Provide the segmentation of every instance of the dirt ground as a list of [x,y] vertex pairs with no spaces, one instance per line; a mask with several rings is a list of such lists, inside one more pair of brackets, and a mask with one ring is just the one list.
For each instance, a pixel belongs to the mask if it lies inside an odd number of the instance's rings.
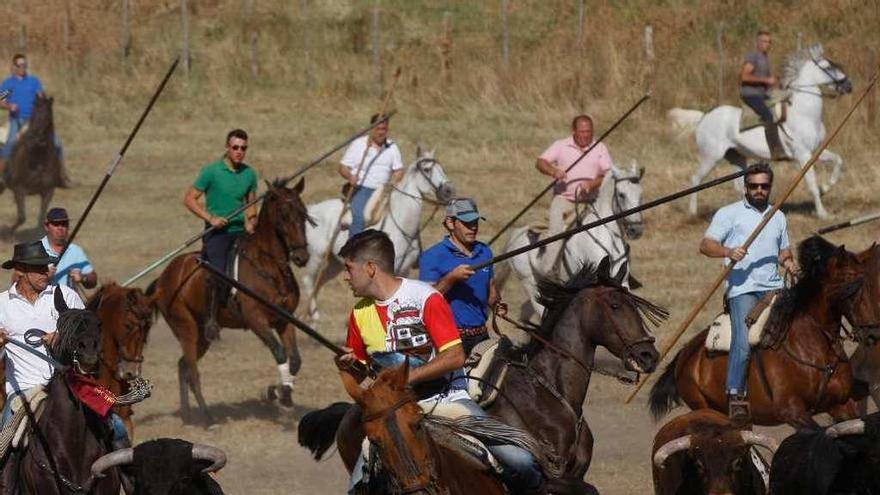
[[[76,240],[86,248],[103,280],[124,280],[181,242],[201,227],[181,206],[182,194],[200,166],[221,154],[224,135],[232,125],[245,127],[252,135],[248,160],[264,179],[292,172],[299,165],[345,137],[362,123],[349,116],[331,115],[305,102],[288,109],[281,100],[276,107],[258,107],[251,114],[219,109],[216,114],[159,103]],[[219,474],[223,487],[231,494],[304,494],[322,490],[338,493],[344,489],[347,477],[336,455],[318,464],[296,442],[296,421],[307,411],[347,398],[333,369],[330,352],[300,336],[304,365],[297,380],[294,410],[282,411],[264,400],[266,387],[278,378],[268,350],[250,333],[227,329],[200,364],[204,393],[221,425],[211,430],[183,425],[178,413],[176,363],[181,351],[165,323],[161,320],[152,328],[143,372],[156,385],[153,397],[135,409],[136,441],[169,436],[215,445],[228,451],[229,465]],[[540,120],[540,125],[512,126],[510,134],[483,125],[479,114],[431,119],[407,114],[404,107],[392,129],[408,162],[414,157],[415,144],[426,137],[461,194],[475,196],[487,218],[482,237],[491,235],[546,182],[532,168],[534,157],[555,137],[565,136],[566,119]],[[633,272],[646,286],[638,293],[671,309],[671,319],[657,331],[658,345],[678,324],[720,269],[719,263],[698,256],[697,245],[714,209],[739,197],[730,184],[701,195],[701,216],[688,217],[683,200],[646,213],[646,235],[632,242]],[[601,376],[594,378],[587,401],[587,418],[596,438],[595,458],[587,477],[604,495],[650,493],[650,449],[657,426],[646,412],[647,387],[630,406],[622,403],[631,388]],[[58,119],[74,187],[58,191],[53,205],[66,206],[76,220],[105,172],[105,165],[115,154],[131,124],[103,125],[99,114],[74,131],[75,114],[63,111]],[[656,198],[686,185],[694,163],[691,142],[673,140],[649,121],[636,128],[624,126],[609,142],[610,150],[621,166],[636,158],[646,168],[644,200]],[[840,184],[825,197],[836,222],[877,209],[875,152],[848,153],[838,148],[848,167]],[[341,343],[346,315],[354,300],[338,279],[321,293],[322,332]],[[787,208],[793,243],[803,239],[826,222],[814,219],[804,187],[800,187]],[[329,164],[307,175],[306,197],[309,202],[335,195],[340,182]],[[876,224],[834,234],[830,238],[858,250],[866,248],[880,231]],[[15,211],[8,192],[0,198],[0,224],[11,221]],[[721,304],[717,293],[688,334],[705,324]],[[795,175],[792,166],[777,166],[777,185],[787,185]],[[505,298],[515,307],[523,298],[515,282],[509,284]],[[426,231],[425,244],[441,239],[439,224]],[[599,122],[611,121],[616,109],[601,109]],[[316,116],[306,126],[290,117],[297,114]],[[37,212],[34,198],[29,198],[29,229]],[[526,218],[532,222],[543,216],[544,202]],[[4,260],[11,251],[11,242],[3,241],[0,247]],[[32,229],[19,234],[19,240],[40,234]],[[790,431],[782,426],[771,431],[780,438]],[[843,98],[834,105],[850,105],[851,98]],[[369,110],[357,108],[351,114],[370,114]],[[731,171],[721,165],[714,176]],[[142,288],[156,275],[138,281]]]

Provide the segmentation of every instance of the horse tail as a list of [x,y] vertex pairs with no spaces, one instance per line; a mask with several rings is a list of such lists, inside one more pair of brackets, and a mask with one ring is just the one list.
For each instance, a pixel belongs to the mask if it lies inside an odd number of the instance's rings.
[[682,136],[691,134],[695,130],[697,125],[705,114],[702,111],[678,108],[672,108],[667,113],[668,118],[674,125],[674,127]]
[[321,460],[323,455],[335,442],[336,433],[345,414],[352,408],[354,404],[343,402],[337,402],[325,408],[307,413],[301,419],[298,426],[298,441],[300,445],[308,449],[313,455],[315,460]]
[[655,420],[659,420],[672,409],[677,406],[681,405],[681,398],[676,385],[675,373],[678,361],[681,354],[680,350],[673,360],[669,363],[661,376],[651,389],[649,400],[650,411]]

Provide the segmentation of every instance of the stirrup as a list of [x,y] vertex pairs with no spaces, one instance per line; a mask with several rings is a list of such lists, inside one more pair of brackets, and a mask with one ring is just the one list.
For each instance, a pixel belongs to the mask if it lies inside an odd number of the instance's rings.
[[729,411],[728,416],[732,423],[739,425],[743,425],[747,424],[751,421],[750,406],[748,401],[737,398],[731,398],[729,401]]

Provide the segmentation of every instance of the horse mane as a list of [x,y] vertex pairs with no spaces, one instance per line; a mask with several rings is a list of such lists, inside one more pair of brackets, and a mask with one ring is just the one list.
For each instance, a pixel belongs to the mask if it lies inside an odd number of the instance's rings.
[[52,354],[62,365],[71,365],[73,361],[73,356],[78,339],[80,335],[84,330],[93,326],[100,326],[100,321],[95,313],[86,309],[70,309],[60,314],[58,318],[56,326],[57,330],[57,336],[51,348]]
[[563,283],[548,277],[538,277],[538,302],[546,308],[540,324],[534,330],[542,338],[549,339],[569,305],[582,290],[597,286],[604,286],[618,289],[638,311],[642,319],[643,328],[648,331],[648,323],[656,327],[669,316],[668,310],[636,295],[623,286],[620,281],[610,275],[610,263],[606,258],[597,265],[586,264],[567,282]]
[[814,235],[801,242],[798,246],[798,262],[801,272],[799,279],[791,288],[783,289],[777,296],[767,322],[768,328],[782,331],[781,336],[789,329],[795,317],[808,310],[810,306],[809,300],[821,287],[826,281],[828,260],[839,255],[840,247],[834,245],[820,236]]
[[795,51],[787,58],[783,66],[782,70],[781,87],[788,88],[794,81],[797,77],[800,69],[806,62],[824,57],[824,50],[821,44],[816,44],[810,47]]

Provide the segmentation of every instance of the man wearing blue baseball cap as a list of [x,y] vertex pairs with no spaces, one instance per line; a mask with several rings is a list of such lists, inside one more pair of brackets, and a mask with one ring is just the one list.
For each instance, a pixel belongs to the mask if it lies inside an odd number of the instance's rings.
[[[52,284],[75,288],[75,284],[82,284],[85,289],[94,289],[98,282],[98,276],[84,250],[79,245],[71,243],[64,252],[63,258],[57,261],[51,281]],[[65,208],[55,207],[47,211],[44,227],[46,234],[41,240],[43,247],[50,255],[57,257],[65,248],[68,243],[69,229],[69,217]]]
[[476,203],[471,198],[455,198],[448,203],[444,225],[449,233],[443,240],[422,253],[419,264],[421,280],[431,283],[449,302],[461,337],[465,353],[469,354],[475,345],[489,338],[486,323],[489,306],[501,314],[506,314],[506,308],[495,285],[493,267],[487,267],[475,272],[470,266],[492,259],[493,255],[489,246],[477,240],[480,219],[485,220],[479,213]]

